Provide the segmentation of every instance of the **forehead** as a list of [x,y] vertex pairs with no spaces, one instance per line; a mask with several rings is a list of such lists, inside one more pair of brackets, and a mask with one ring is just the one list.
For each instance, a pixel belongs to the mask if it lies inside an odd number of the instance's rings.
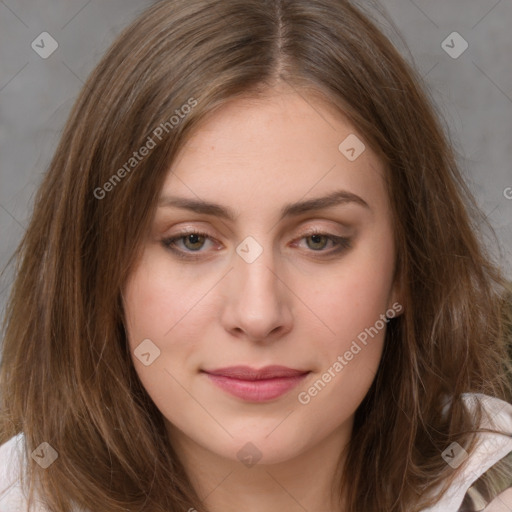
[[248,197],[259,198],[260,204],[271,203],[277,208],[285,202],[327,194],[341,188],[370,200],[379,208],[385,208],[387,201],[383,182],[384,166],[365,142],[364,138],[336,108],[315,95],[307,95],[290,89],[262,97],[248,97],[232,99],[203,120],[200,126],[183,146],[172,164],[163,189],[163,195],[180,195],[204,199],[222,196],[237,206],[249,205]]

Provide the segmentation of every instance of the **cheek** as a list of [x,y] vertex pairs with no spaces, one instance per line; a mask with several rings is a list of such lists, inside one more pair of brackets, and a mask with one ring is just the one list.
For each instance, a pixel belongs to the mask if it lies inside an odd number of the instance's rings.
[[360,334],[365,332],[377,324],[377,329],[382,332],[382,319],[390,306],[394,262],[391,250],[387,251],[385,246],[382,251],[378,251],[372,246],[368,246],[364,251],[360,250],[341,264],[338,270],[329,274],[326,278],[321,280],[324,284],[322,288],[317,287],[312,297],[315,302],[311,305],[330,329],[334,343],[338,349],[342,349]]
[[[200,358],[205,341],[205,333],[210,329],[218,315],[211,302],[212,295],[208,295],[219,278],[215,275],[208,277],[196,271],[187,273],[170,264],[165,254],[149,248],[145,252],[138,266],[132,273],[124,288],[123,293],[128,341],[134,366],[144,386],[155,396],[162,390],[167,394],[172,387],[173,395],[177,401],[180,388],[177,382],[186,384],[202,362]],[[150,364],[146,366],[139,355],[149,353]]]
[[138,338],[153,338],[162,342],[172,336],[184,324],[193,328],[189,321],[189,315],[192,310],[201,311],[201,298],[211,285],[203,276],[196,276],[197,282],[193,278],[188,279],[176,271],[176,266],[170,265],[164,254],[160,255],[157,251],[147,250],[138,266],[131,276],[124,289],[124,297],[128,331],[132,334],[131,341],[135,343]]
[[309,413],[303,428],[318,428],[317,419],[322,418],[320,430],[326,434],[349,417],[356,409],[367,393],[376,375],[381,359],[387,325],[385,314],[388,309],[391,288],[393,259],[383,254],[381,257],[368,247],[368,251],[362,251],[339,271],[333,279],[325,282],[331,283],[322,293],[317,289],[315,306],[332,332],[326,337],[316,337],[316,352],[320,355],[322,363],[315,380],[303,389],[298,399]]
[[190,401],[190,396],[184,392],[182,385],[188,386],[189,369],[185,364],[198,349],[201,327],[197,321],[201,310],[197,302],[201,295],[196,286],[184,286],[183,276],[169,275],[170,265],[148,250],[137,267],[132,273],[123,290],[124,305],[129,346],[134,367],[142,384],[157,406],[168,417],[173,417],[177,409],[183,409]]

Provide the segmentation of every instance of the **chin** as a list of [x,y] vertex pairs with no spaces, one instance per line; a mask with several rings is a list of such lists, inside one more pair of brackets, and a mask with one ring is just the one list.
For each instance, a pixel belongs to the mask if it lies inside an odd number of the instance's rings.
[[239,436],[232,440],[232,447],[229,453],[222,454],[227,458],[238,461],[250,467],[251,463],[264,464],[277,464],[286,462],[298,456],[306,447],[302,444],[300,439],[296,439],[284,431],[279,434],[273,432],[269,437],[267,432],[255,432],[251,435]]

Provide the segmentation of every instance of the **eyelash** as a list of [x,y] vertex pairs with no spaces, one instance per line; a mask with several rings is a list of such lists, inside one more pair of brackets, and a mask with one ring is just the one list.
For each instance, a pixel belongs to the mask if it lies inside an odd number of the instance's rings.
[[[198,235],[210,239],[214,239],[207,233],[199,231],[184,231],[178,235],[164,239],[162,241],[163,246],[181,259],[190,260],[196,260],[202,258],[202,256],[194,255],[195,252],[200,253],[201,250],[189,252],[174,248],[176,243],[176,242],[191,235]],[[332,256],[343,252],[352,247],[351,243],[351,239],[334,235],[317,230],[314,229],[302,235],[298,240],[311,237],[317,235],[324,236],[334,243],[335,249],[328,251],[321,250],[317,251],[311,250],[311,252],[326,253],[325,256]]]

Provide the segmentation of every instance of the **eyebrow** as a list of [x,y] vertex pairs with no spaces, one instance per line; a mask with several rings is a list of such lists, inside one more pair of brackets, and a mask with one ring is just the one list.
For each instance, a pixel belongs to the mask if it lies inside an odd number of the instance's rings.
[[[280,212],[280,220],[290,217],[298,216],[302,214],[321,210],[340,205],[353,204],[359,205],[371,211],[371,209],[367,202],[359,196],[345,190],[338,190],[325,196],[298,202],[288,204],[283,207]],[[237,216],[237,212],[230,208],[211,202],[186,198],[168,196],[164,196],[159,201],[158,205],[161,207],[175,207],[192,211],[196,213],[215,216],[235,222]]]

